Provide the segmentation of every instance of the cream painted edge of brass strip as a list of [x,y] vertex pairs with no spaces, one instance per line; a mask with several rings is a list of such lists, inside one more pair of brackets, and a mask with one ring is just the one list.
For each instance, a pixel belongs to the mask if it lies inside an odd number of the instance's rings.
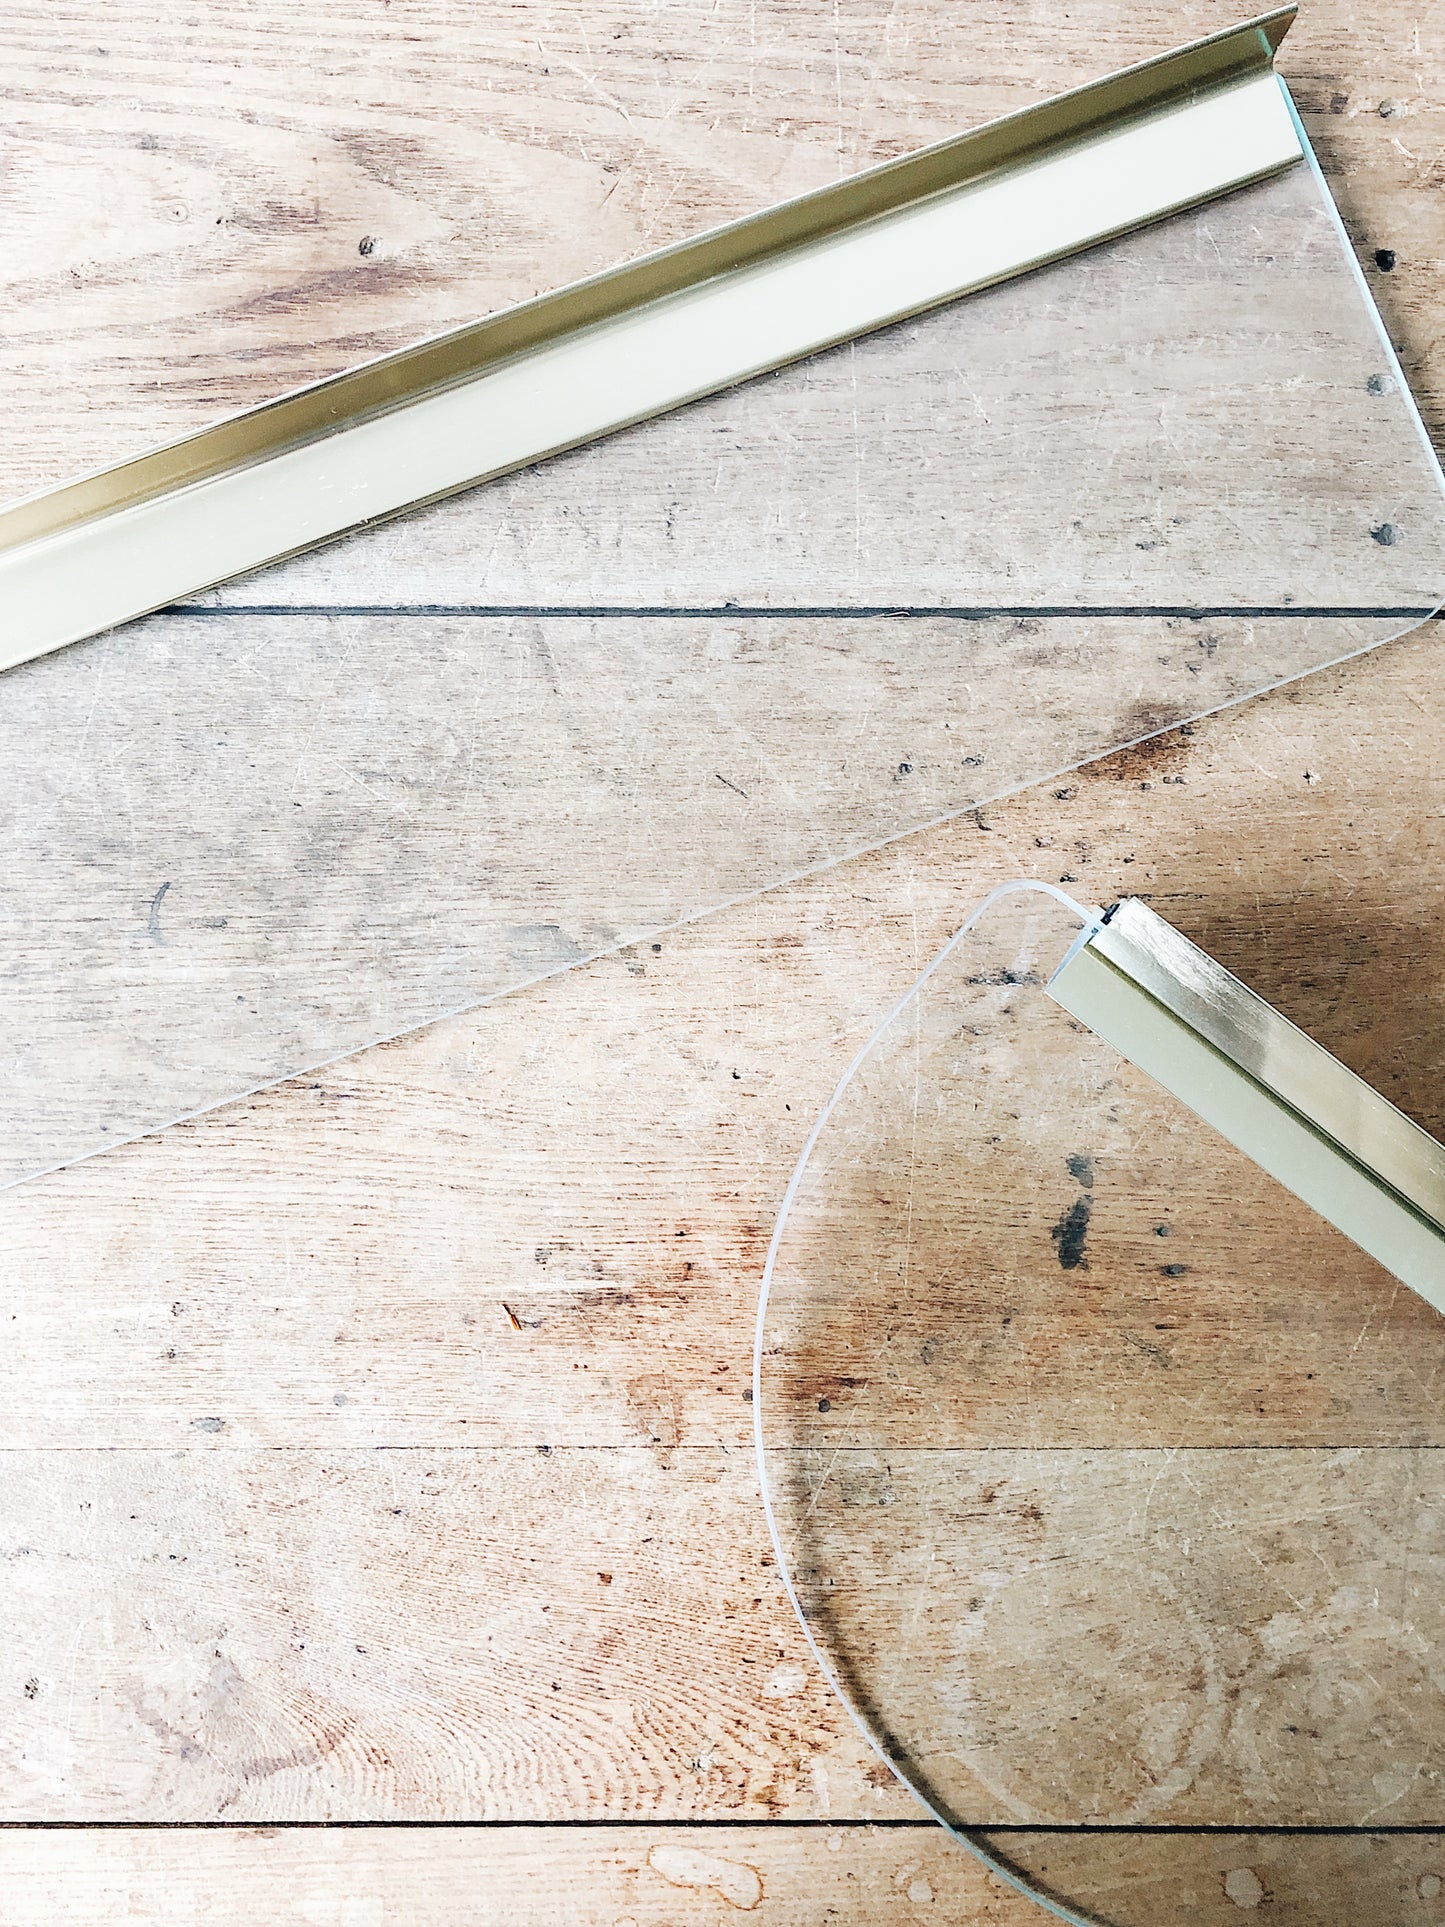
[[[1273,1036],[1274,1046],[1234,1051],[1227,1026],[1200,1027],[1194,970],[1175,977],[1158,961],[1170,946],[1151,946],[1152,962],[1136,974],[1131,946],[1109,945],[1107,920],[1072,949],[1047,986],[1049,995],[1438,1310],[1445,1311],[1445,1222],[1402,1188],[1418,1181],[1413,1164],[1397,1169],[1391,1157],[1400,1144],[1393,1120],[1415,1134],[1419,1129],[1362,1080],[1297,1030],[1212,959],[1206,959],[1216,1001],[1227,982],[1249,1006],[1249,1037]],[[1308,1046],[1313,1090],[1332,1089],[1332,1100],[1307,1110],[1285,1096],[1268,1068],[1282,1059],[1293,1062],[1296,1038]],[[1319,1115],[1357,1120],[1353,1144],[1340,1143]],[[1130,922],[1152,917],[1181,945],[1189,942],[1140,903],[1129,901]]]
[[[0,514],[0,668],[10,667],[348,531],[500,475],[966,293],[987,287],[1287,167],[1303,152],[1283,86],[1266,67],[941,191],[554,337],[460,379],[266,452],[245,455],[197,479],[67,521],[66,489]],[[59,524],[6,550],[6,536],[47,521]],[[176,446],[176,460],[192,460],[204,436]],[[81,503],[102,476],[69,488]]]

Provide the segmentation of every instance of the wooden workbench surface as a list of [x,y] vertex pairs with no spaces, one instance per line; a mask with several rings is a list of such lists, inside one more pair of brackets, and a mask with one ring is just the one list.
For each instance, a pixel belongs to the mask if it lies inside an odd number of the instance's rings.
[[[1445,1132],[1445,656],[1431,627],[1368,657],[672,934],[0,1196],[0,1327],[7,1335],[0,1577],[0,1912],[7,1921],[656,1924],[1034,1920],[918,1814],[818,1680],[772,1565],[753,1472],[747,1382],[755,1292],[774,1211],[809,1123],[872,1023],[993,882],[1022,872],[1098,900],[1141,892],[1438,1134]],[[428,331],[684,235],[1231,21],[1232,6],[939,6],[571,3],[473,8],[452,0],[240,0],[206,9],[60,0],[10,9],[5,25],[4,494],[43,484]],[[1072,1378],[1079,1444],[1225,1460],[1233,1530],[1211,1546],[1215,1585],[1256,1581],[1288,1450],[1294,1495],[1327,1478],[1333,1570],[1268,1607],[1291,1640],[1200,1776],[1137,1827],[1008,1833],[1006,1851],[1112,1919],[1384,1923],[1445,1913],[1445,1757],[1438,1574],[1445,1556],[1439,1320],[1364,1266],[1321,1280],[1306,1321],[1282,1303],[1184,1304],[1167,1360],[1095,1317],[1087,1336],[1061,1318],[974,1400],[1002,1435],[1019,1387]],[[1445,10],[1318,2],[1291,33],[1283,61],[1434,433],[1445,431],[1445,355],[1434,316],[1445,290]],[[1270,1741],[1302,1708],[1328,1732],[1328,1763]],[[1374,1589],[1394,1600],[1389,1634],[1348,1604]],[[1413,1710],[1382,1769],[1381,1706]]]

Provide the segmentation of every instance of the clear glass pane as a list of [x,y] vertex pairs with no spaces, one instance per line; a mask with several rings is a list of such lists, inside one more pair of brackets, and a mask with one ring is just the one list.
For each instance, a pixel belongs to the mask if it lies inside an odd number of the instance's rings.
[[[764,1479],[781,1565],[818,1654],[866,1734],[941,1819],[1043,1884],[1060,1903],[1121,1927],[1195,1917],[1183,1895],[1110,1878],[1116,1850],[1107,1834],[1051,1839],[1046,1828],[1439,1825],[1445,1747],[1435,1441],[1400,1423],[1358,1348],[1401,1289],[1385,1272],[1049,1000],[1042,988],[1082,926],[1076,911],[1037,885],[993,900],[880,1028],[824,1114],[781,1212],[759,1324],[756,1410]],[[1421,1370],[1434,1370],[1439,1321],[1419,1302]]]
[[1255,188],[98,639],[10,673],[0,685],[0,970],[0,1181],[12,1181],[528,982],[1392,637],[1432,609],[1445,576],[1445,501],[1436,464],[1317,176],[1305,165]]

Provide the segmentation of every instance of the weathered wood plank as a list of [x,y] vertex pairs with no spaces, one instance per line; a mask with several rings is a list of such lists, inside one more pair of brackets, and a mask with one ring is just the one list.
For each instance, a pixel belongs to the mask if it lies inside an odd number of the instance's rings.
[[[0,1818],[13,1821],[750,1819],[907,1817],[911,1806],[814,1669],[777,1580],[745,1451],[454,1450],[9,1454],[3,1575],[5,1735],[0,1763]],[[1126,1824],[1441,1824],[1445,1732],[1438,1717],[1445,1478],[1438,1452],[1025,1452],[838,1454],[783,1509],[825,1636],[906,1756],[918,1757],[958,1816],[975,1825],[1101,1818]]]
[[[1138,15],[1114,1],[1097,7],[1078,40],[1037,29],[1025,42],[1007,6],[981,8],[966,38],[947,30],[922,0],[815,15],[779,5],[551,6],[543,13],[468,9],[464,21],[421,0],[384,11],[245,5],[186,24],[128,2],[104,12],[81,0],[59,9],[22,6],[8,16],[6,97],[27,164],[16,180],[21,239],[9,257],[16,328],[4,389],[23,403],[24,422],[6,450],[12,489],[62,474],[399,342],[562,282],[925,141],[1232,18],[1223,0]],[[87,372],[83,401],[73,382],[79,355]]]
[[803,1829],[762,1827],[427,1829],[280,1831],[243,1828],[201,1832],[7,1832],[0,1835],[0,1879],[5,1885],[7,1927],[53,1927],[62,1920],[149,1923],[151,1927],[219,1927],[282,1916],[318,1927],[648,1927],[711,1927],[740,1913],[763,1927],[804,1927],[804,1923],[913,1923],[941,1918],[962,1927],[1032,1927],[1037,1910],[983,1873],[973,1858],[932,1827]]
[[1239,1927],[1241,1913],[1266,1908],[1261,1918],[1298,1927],[1336,1927],[1346,1921],[1365,1927],[1395,1927],[1399,1922],[1431,1918],[1445,1889],[1445,1856],[1440,1835],[1275,1836],[1226,1833],[1198,1836],[1083,1834],[1040,1836],[1012,1833],[995,1838],[994,1844],[1020,1868],[1117,1927],[1158,1927],[1181,1920]]
[[[450,11],[416,1],[384,11],[303,4],[232,7],[188,23],[132,0],[97,11],[87,0],[10,8],[4,28],[7,127],[22,161],[9,175],[8,336],[0,377],[7,418],[4,494],[38,486],[401,342],[749,210],[1236,20],[1240,8],[1223,0],[1131,7],[1104,0],[1034,21],[999,0],[971,7],[965,33],[921,0],[820,12],[781,5],[549,5],[542,13],[468,9],[463,33]],[[1435,189],[1442,115],[1429,80],[1445,33],[1438,5],[1414,10],[1408,32],[1385,10],[1366,17],[1334,0],[1309,10],[1289,39],[1285,60],[1366,251],[1393,247],[1399,262],[1381,292],[1438,417],[1433,361],[1441,221]]]
[[[1321,617],[1320,608],[1430,607],[1445,583],[1445,522],[1437,475],[1384,363],[1375,324],[1311,172],[1301,167],[1143,232],[839,348],[466,495],[227,586],[213,598],[223,606],[309,605],[914,607],[1312,609],[1309,648],[1289,659],[1317,663],[1388,632]],[[1278,618],[1250,632],[1261,683],[1285,675]],[[1371,536],[1388,521],[1394,542]]]
[[[9,677],[0,740],[8,803],[0,913],[12,936],[0,1045],[8,1100],[4,1176],[20,1177],[659,929],[1389,636],[1445,582],[1445,511],[1308,173],[1298,170],[1194,216],[678,417],[230,592],[320,600],[334,615],[163,616]],[[436,616],[427,599],[651,604],[660,620]],[[891,619],[899,599],[920,604],[1132,608],[1150,615],[1054,621]],[[700,603],[717,619],[666,616],[656,605]],[[411,618],[357,610],[419,600]],[[854,605],[874,613],[831,620],[815,611]]]
[[[1429,1128],[1444,1130],[1443,765],[1408,748],[1437,739],[1445,715],[1433,633],[1074,779],[921,838],[526,994],[0,1198],[10,1388],[0,1423],[11,1446],[196,1444],[195,1419],[223,1416],[229,1440],[260,1444],[747,1443],[745,1384],[753,1298],[777,1199],[813,1116],[871,1025],[990,885],[1022,869],[1098,901],[1140,890]],[[968,1436],[1002,1442],[1360,1444],[1440,1442],[1433,1315],[1323,1230],[1335,1260],[1302,1288],[1284,1277],[1264,1287],[1247,1251],[1221,1252],[1208,1294],[1157,1278],[1173,1368],[1127,1339],[1149,1316],[1136,1282],[1094,1273],[1087,1309],[1065,1295],[1021,1309],[1013,1339],[952,1407]],[[1215,1196],[1209,1174],[1189,1174],[1197,1212]],[[1078,1189],[1060,1168],[1060,1210]],[[1282,1205],[1279,1236],[1300,1219]]]
[[[231,592],[341,604],[335,616],[162,617],[11,677],[0,745],[11,801],[0,914],[13,933],[0,1048],[6,1067],[8,1175],[19,1177],[565,966],[1388,636],[1445,581],[1445,519],[1435,473],[1418,444],[1307,172],[1299,170],[1200,214],[605,446]],[[437,617],[425,598],[710,604],[717,621]],[[877,612],[908,598],[957,604],[1155,607],[1148,620],[897,621]],[[757,619],[728,605],[825,605],[874,607],[873,617]],[[417,619],[356,612],[390,597],[421,604]],[[72,995],[52,995],[62,957]]]
[[[777,1824],[763,1828],[590,1828],[144,1831],[6,1831],[0,1838],[7,1927],[53,1927],[62,1919],[133,1923],[138,1927],[247,1927],[258,1918],[288,1917],[318,1927],[711,1927],[741,1911],[764,1927],[873,1927],[873,1923],[947,1921],[954,1927],[1034,1927],[1040,1912],[983,1873],[968,1854],[932,1827],[796,1829]],[[1155,1927],[1177,1917],[1208,1927],[1237,1927],[1241,1912],[1263,1907],[1277,1927],[1396,1927],[1400,1919],[1431,1919],[1445,1868],[1440,1835],[1288,1838],[1265,1835],[1013,1835],[994,1841],[1015,1860],[1100,1908],[1119,1927]]]
[[[287,1815],[324,1810],[335,1789],[321,1754],[338,1697],[329,1674],[310,1677],[282,1625],[286,1595],[334,1613],[350,1582],[399,1648],[441,1594],[460,1629],[401,1664],[403,1688],[373,1674],[368,1695],[403,1770],[359,1765],[357,1782],[399,1805],[438,1791],[435,1763],[477,1758],[456,1740],[456,1706],[443,1690],[427,1707],[428,1726],[404,1699],[476,1636],[461,1620],[478,1569],[506,1578],[534,1521],[515,1512],[498,1525],[462,1480],[447,1534],[418,1535],[369,1590],[360,1537],[343,1504],[311,1565],[280,1454],[260,1464],[245,1510],[223,1534],[200,1515],[239,1456],[215,1448],[259,1438],[321,1448],[306,1476],[324,1485],[342,1439],[428,1443],[461,1437],[459,1418],[483,1416],[501,1438],[559,1437],[558,1379],[586,1383],[600,1361],[615,1382],[562,1414],[582,1438],[721,1437],[716,1412],[743,1416],[742,1400],[713,1391],[716,1364],[740,1369],[761,1226],[806,1118],[874,1014],[998,870],[1033,866],[1098,896],[1153,886],[1161,906],[1438,1131],[1442,1124],[1438,758],[1430,758],[1442,723],[1435,640],[1428,638],[985,818],[985,826],[933,834],[824,883],[714,923],[701,948],[619,960],[586,979],[597,1003],[569,1003],[573,985],[531,999],[528,1025],[494,1012],[34,1188],[16,1224],[24,1335],[12,1358],[18,1441],[31,1444],[194,1442],[209,1448],[168,1462],[122,1454],[88,1462],[110,1491],[112,1513],[82,1561],[52,1566],[26,1609],[75,1724],[47,1727],[53,1810],[77,1811],[71,1790],[83,1780],[132,1818],[140,1801],[210,1796],[236,1762],[280,1762],[276,1803]],[[408,19],[407,36],[337,16],[333,73],[315,55],[316,18],[289,8],[284,19],[226,14],[197,30],[123,14],[109,55],[88,8],[19,17],[73,37],[59,58],[54,38],[39,44],[51,68],[29,98],[89,171],[36,168],[22,210],[60,249],[37,284],[9,377],[15,486],[115,453],[445,320],[772,198],[884,150],[854,147],[839,160],[837,128],[902,145],[949,130],[986,69],[951,28],[915,14],[870,17],[874,38],[838,44],[826,15],[764,13],[770,86],[748,90],[757,57],[739,12],[649,14],[627,34],[637,92],[595,111],[641,163],[615,187],[626,235],[590,218],[605,189],[594,163],[565,153],[582,120],[565,102],[540,135],[485,146],[445,101],[484,102],[487,75],[459,60],[441,14]],[[1371,270],[1430,397],[1435,395],[1439,110],[1432,102],[1441,28],[1434,14],[1406,28],[1386,13],[1344,28],[1314,9],[1290,44],[1348,208],[1369,247],[1398,247],[1391,273]],[[1093,1895],[1144,1923],[1187,1908],[1192,1919],[1268,1904],[1281,1920],[1393,1922],[1407,1909],[1428,1915],[1442,1875],[1433,1840],[1089,1840],[1037,1844],[1038,1860],[1067,1892]],[[1304,1394],[1316,1333],[1234,1317],[1229,1354],[1214,1348],[1201,1432],[1215,1435],[1252,1389],[1254,1437],[1281,1442],[1361,1443],[1435,1436],[1431,1395],[1435,1324],[1402,1295],[1351,1303],[1347,1278],[1323,1281],[1324,1316],[1309,1305],[1331,1367],[1331,1405]],[[674,1618],[673,1591],[620,1645],[633,1680],[689,1710],[751,1655],[657,1626]],[[221,1765],[185,1752],[202,1731],[225,1586],[241,1567],[260,1692],[239,1727],[225,1707],[247,1693],[219,1675]],[[578,1557],[608,1543],[610,1516],[586,1482],[544,1520],[584,1662],[599,1629]],[[173,1859],[123,1887],[140,1918],[218,1917],[221,1898],[257,1913],[252,1870],[188,1877]],[[74,1454],[42,1451],[9,1465],[16,1541],[52,1517],[64,1546],[83,1528]],[[1003,10],[980,15],[1021,65],[1004,73],[984,112],[1076,77],[1078,48],[1048,19],[1032,42]],[[335,1834],[280,1836],[278,1854],[323,1842],[307,1891],[323,1920],[373,1917],[393,1902],[389,1874],[368,1859],[337,1900]],[[500,1916],[554,1918],[571,1833],[549,1839],[525,1887],[458,1876],[447,1917],[507,1896]],[[686,1812],[750,1812],[742,1761],[797,1770],[805,1752],[791,1728],[775,1757],[755,1734],[769,1728],[741,1709],[720,1799],[695,1785]],[[184,163],[201,207],[211,181],[229,182],[219,265],[198,248],[177,263],[172,238],[203,223],[166,215]],[[640,1835],[616,1904],[641,1921],[720,1911],[716,1887],[636,1897],[654,1832]],[[679,1001],[628,1005],[619,1073],[599,1063],[580,1075],[578,1041],[606,1004],[642,984]],[[672,1783],[610,1730],[589,1750],[558,1746],[547,1757],[586,1761],[619,1793]],[[1097,1357],[1085,1373],[1082,1422],[1136,1396],[1143,1355]],[[845,1796],[862,1759],[808,1687],[798,1731],[828,1733],[816,1756]],[[1138,37],[1157,26],[1159,46],[1234,14],[1135,11],[1118,19],[1118,57],[1149,47]],[[493,228],[471,227],[454,184],[474,197],[478,160],[512,163],[516,196],[497,194]],[[571,48],[542,80],[594,106],[603,55]],[[116,1628],[130,1701],[86,1703],[84,1683]],[[365,150],[397,82],[426,65],[426,105]],[[4,1835],[74,1867],[117,1836]],[[353,128],[311,141],[342,81],[366,70]],[[479,1389],[475,1353],[442,1321],[476,1316],[480,1297],[495,1337]],[[829,1896],[795,1835],[778,1850],[807,1907]],[[241,106],[218,116],[199,56],[235,34],[220,55]],[[165,1531],[190,1543],[202,1590],[183,1614]],[[599,1334],[599,1305],[580,1302],[583,1268],[637,1321]],[[689,1544],[717,1533],[722,1509],[668,1505]],[[149,1517],[118,1517],[124,1462],[150,1483]],[[61,1918],[74,1888],[14,1885],[38,1918]],[[393,1906],[408,1918],[428,1902],[415,1870],[434,1834],[418,1848]],[[119,57],[131,95],[108,122],[96,95]],[[520,1678],[541,1703],[537,1641],[514,1635]],[[648,1416],[619,1423],[616,1389],[629,1365]],[[476,1703],[505,1707],[505,1675],[478,1661]],[[535,1281],[558,1261],[567,1265],[567,1320]],[[337,1386],[329,1362],[338,1332],[364,1367]],[[393,214],[415,221],[416,247],[386,260]],[[729,1545],[757,1529],[750,1499],[727,1507]],[[78,1572],[94,1582],[95,1617],[77,1634]],[[890,134],[877,107],[880,87],[907,96]],[[156,241],[141,274],[132,238],[153,216]],[[193,1836],[127,1835],[169,1855]],[[72,290],[84,286],[88,332],[76,335]],[[356,224],[383,244],[352,262]],[[531,1285],[517,1334],[502,1309]],[[878,1918],[895,1864],[858,1918]],[[1219,1320],[1201,1306],[1195,1343],[1205,1347]],[[580,1109],[614,1114],[574,1138]],[[195,1431],[195,1418],[230,1414],[223,1432]],[[995,1410],[1002,1419],[1019,1381],[1002,1379]],[[659,92],[657,76],[682,69],[686,85]],[[147,1727],[133,1709],[159,1707],[163,1727]],[[687,1102],[655,1095],[691,1079]]]
[[[1201,1420],[1201,1406],[1241,1444],[1253,1437],[1259,1396],[1243,1389],[1230,1420],[1202,1386],[1229,1368],[1236,1318],[1298,1328],[1303,1307],[1325,1308],[1353,1329],[1391,1283],[1356,1248],[1186,1109],[1062,1012],[1042,986],[1079,939],[1089,913],[1042,892],[1012,890],[969,924],[870,1044],[836,1097],[793,1185],[773,1248],[762,1329],[763,1420],[770,1436],[829,1455],[833,1451],[1076,1441],[1100,1355],[1128,1346],[1152,1369],[1101,1422],[1122,1443],[1145,1432],[1180,1444]],[[1335,1410],[1334,1384],[1350,1370],[1320,1355],[1291,1381],[1270,1372],[1270,1393],[1310,1423]],[[1007,1382],[1015,1407],[1002,1416],[987,1390]]]
[[928,1451],[901,1440],[889,1449],[807,1448],[771,1453],[772,1490],[788,1559],[819,1640],[891,1752],[943,1810],[962,1822],[1075,1825],[1434,1825],[1445,1810],[1445,1735],[1433,1673],[1445,1626],[1438,1607],[1443,1467],[1438,1453]]
[[[7,1125],[0,1181],[13,1181],[696,917],[1250,688],[1331,651],[1328,621],[1127,619],[753,618],[724,612],[713,619],[165,615],[20,669],[7,682],[0,737],[7,810],[0,912],[10,940],[0,1034]],[[1333,625],[1343,648],[1394,624],[1349,620]]]
[[12,1820],[556,1819],[909,1815],[910,1801],[867,1750],[814,1669],[774,1571],[748,1454],[543,1451],[499,1451],[17,1455],[7,1459],[4,1583],[6,1729],[0,1761],[0,1817]]

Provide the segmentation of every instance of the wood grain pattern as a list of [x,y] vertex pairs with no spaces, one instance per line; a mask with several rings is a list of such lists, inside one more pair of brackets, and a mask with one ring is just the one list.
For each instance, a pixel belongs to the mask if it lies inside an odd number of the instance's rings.
[[[1053,266],[862,338],[377,529],[223,587],[212,606],[808,607],[1089,609],[1431,606],[1445,579],[1445,540],[1438,479],[1384,367],[1377,331],[1313,175],[1301,167]],[[1312,615],[1311,665],[1371,639]],[[1254,641],[1268,657],[1281,614]],[[1388,520],[1397,539],[1383,545],[1370,534]],[[1288,673],[1270,662],[1258,681]]]
[[1379,623],[1144,619],[751,616],[720,612],[682,618],[167,614],[17,671],[0,727],[8,822],[0,833],[0,917],[10,937],[0,1043],[7,1120],[0,1183],[9,1183],[629,944],[647,946],[669,928],[876,844],[1249,687]]
[[[1232,18],[1222,0],[1136,19],[1120,5],[1096,6],[1071,47],[1042,27],[1021,59],[1010,9],[994,2],[961,37],[920,1],[828,13],[771,5],[555,5],[540,13],[405,0],[397,6],[226,6],[192,22],[127,3],[103,13],[84,0],[60,9],[23,6],[8,17],[6,100],[24,158],[9,194],[25,244],[10,257],[19,332],[5,384],[26,404],[9,474],[19,488],[166,433],[770,202],[1070,84],[1085,60],[1102,70]],[[79,353],[87,370],[86,396],[67,401]]]
[[995,1838],[995,1845],[1054,1892],[1070,1896],[1120,1927],[1153,1927],[1160,1922],[1205,1922],[1234,1927],[1261,1908],[1263,1920],[1296,1922],[1301,1927],[1336,1927],[1342,1920],[1391,1927],[1400,1922],[1438,1918],[1444,1885],[1440,1839],[1429,1835],[1281,1836],[1224,1833],[1204,1836],[1063,1834],[1044,1837],[1010,1834]]
[[[1431,635],[1039,794],[884,852],[670,939],[432,1031],[11,1193],[4,1201],[7,1250],[22,1257],[11,1304],[10,1619],[24,1614],[37,1650],[22,1678],[58,1682],[24,1704],[45,1778],[11,1778],[16,1816],[335,1815],[455,1816],[462,1799],[491,1814],[753,1811],[877,1812],[863,1757],[808,1675],[776,1593],[758,1643],[723,1643],[701,1673],[721,1681],[719,1779],[698,1784],[697,1658],[719,1582],[763,1553],[741,1392],[760,1249],[793,1149],[853,1043],[992,879],[1020,867],[1084,878],[1092,895],[1141,888],[1422,1118],[1438,1127],[1440,811],[1428,782],[1404,824],[1385,744],[1439,716]],[[1286,1302],[1250,1306],[1246,1277],[1222,1347],[1218,1305],[1184,1305],[1194,1412],[1157,1399],[1158,1359],[1073,1317],[1041,1315],[1034,1340],[1085,1440],[1112,1416],[1121,1442],[1361,1445],[1436,1436],[1437,1323],[1420,1303],[1386,1286],[1366,1301],[1335,1278],[1303,1327]],[[516,1628],[565,1595],[576,1668],[558,1686],[628,1702],[639,1676],[658,1681],[652,1752],[611,1719],[565,1725],[523,1642],[502,1667],[467,1654],[475,1577],[489,1572]],[[634,1584],[621,1556],[655,1521],[688,1568],[663,1619],[605,1611]],[[828,1789],[774,1731],[748,1661],[797,1668]],[[336,1599],[414,1652],[404,1686],[326,1627],[296,1653],[288,1630]],[[387,1525],[371,1488],[391,1478],[448,1495],[436,1550],[417,1524],[383,1557],[365,1517]],[[506,1514],[474,1453],[437,1450],[480,1439],[533,1482],[563,1458],[581,1484]],[[1280,1818],[1316,1812],[1308,1776],[1283,1765],[1264,1778]],[[1384,1587],[1409,1584],[1409,1538],[1360,1550]],[[1001,1430],[1023,1380],[984,1382]],[[169,1583],[172,1550],[205,1575],[200,1595]],[[86,1644],[84,1598],[103,1600],[104,1650]],[[548,1540],[550,1568],[517,1560],[524,1533]],[[622,1485],[598,1445],[630,1447]],[[1308,1650],[1325,1669],[1346,1650],[1335,1639]],[[221,1668],[215,1731],[205,1684]]]
[[[1093,0],[1061,21],[988,0],[969,8],[966,30],[921,0],[810,11],[782,4],[552,4],[539,13],[438,4],[223,6],[190,20],[128,0],[98,13],[89,0],[30,4],[10,9],[5,23],[7,128],[16,159],[6,183],[10,325],[0,381],[9,419],[5,493],[41,485],[394,345],[745,212],[1226,24],[1240,13],[1224,0],[1135,7]],[[1436,418],[1432,265],[1440,253],[1440,110],[1430,84],[1445,32],[1438,6],[1364,17],[1336,1],[1310,9],[1290,37],[1285,62],[1345,200],[1366,253],[1392,246],[1398,263],[1383,289]]]
[[[951,1927],[1035,1927],[1040,1911],[983,1872],[969,1855],[931,1826],[797,1828],[777,1823],[767,1827],[426,1829],[5,1831],[0,1838],[8,1927],[53,1927],[61,1919],[135,1923],[137,1927],[246,1927],[257,1918],[285,1917],[316,1927],[717,1927],[743,1914],[762,1927],[870,1927],[947,1921]],[[1069,1835],[1011,1832],[991,1842],[1018,1866],[1092,1905],[1121,1927],[1152,1927],[1178,1918],[1207,1927],[1236,1927],[1257,1908],[1273,1927],[1398,1927],[1399,1921],[1438,1919],[1445,1872],[1439,1840],[1421,1836],[1291,1837],[1263,1834]]]
[[783,1542],[814,1631],[878,1737],[937,1806],[964,1824],[1357,1826],[1438,1825],[1445,1754],[1432,1669],[1445,1630],[1437,1608],[1442,1463],[1438,1453],[935,1451],[903,1441],[880,1450],[808,1448],[770,1455]]
[[6,1612],[4,1820],[489,1820],[812,1815],[910,1815],[911,1803],[869,1753],[815,1673],[775,1574],[747,1453],[542,1452],[525,1447],[489,1451],[169,1454],[146,1452],[22,1455],[7,1464]]
[[317,1927],[618,1927],[711,1927],[740,1915],[761,1927],[803,1927],[803,1922],[914,1923],[938,1918],[975,1927],[1023,1927],[1035,1917],[1031,1904],[1007,1893],[941,1834],[910,1826],[896,1830],[756,1828],[589,1828],[340,1832],[116,1833],[0,1834],[0,1869],[6,1881],[6,1927],[52,1927],[61,1918],[149,1923],[153,1927],[232,1927],[243,1920],[283,1917]]
[[0,730],[0,919],[12,933],[0,1041],[8,1122],[0,1179],[23,1177],[671,925],[1395,634],[1445,583],[1445,501],[1308,170],[1299,169],[1211,207],[473,495],[230,588],[206,613],[168,614],[10,676]]
[[[8,1822],[907,1818],[913,1807],[819,1678],[778,1583],[745,1451],[454,1449],[437,1452],[81,1452],[11,1455],[6,1467],[3,1807]],[[1216,1451],[938,1454],[903,1450],[809,1455],[779,1488],[786,1543],[822,1637],[899,1758],[966,1824],[1438,1826],[1445,1761],[1437,1692],[1445,1486],[1439,1453]]]

